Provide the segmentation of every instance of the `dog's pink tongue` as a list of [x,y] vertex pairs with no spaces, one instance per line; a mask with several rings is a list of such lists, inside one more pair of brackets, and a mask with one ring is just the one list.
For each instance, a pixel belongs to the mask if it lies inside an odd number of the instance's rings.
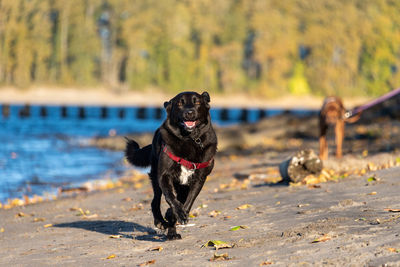
[[185,126],[190,128],[195,126],[196,122],[194,121],[184,121],[184,124],[187,125]]

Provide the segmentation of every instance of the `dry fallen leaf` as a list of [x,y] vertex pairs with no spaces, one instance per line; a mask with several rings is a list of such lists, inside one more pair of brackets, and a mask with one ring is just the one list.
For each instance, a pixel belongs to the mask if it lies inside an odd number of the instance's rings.
[[369,171],[376,171],[378,168],[373,162],[369,162],[367,165]]
[[218,240],[210,240],[201,247],[214,247],[216,250],[226,248],[230,248],[234,247],[226,242]]
[[98,214],[93,214],[89,215],[83,215],[82,217],[86,219],[91,219],[99,217],[98,216]]
[[314,175],[310,175],[306,176],[303,180],[303,184],[305,181],[305,184],[310,185],[314,185],[319,183],[322,181],[319,178]]
[[83,211],[83,209],[81,208],[76,208],[78,209],[73,208],[69,209],[72,211],[76,210],[80,212],[75,215],[78,216],[85,216],[90,214],[90,211],[89,210]]
[[324,235],[318,238],[314,239],[311,243],[315,243],[324,242],[330,240],[331,240],[332,237],[330,235],[326,234],[324,234]]
[[245,229],[249,228],[245,225],[238,225],[240,226],[235,226],[231,228],[230,227],[230,231],[236,231],[241,229]]
[[11,206],[21,206],[25,204],[25,203],[22,199],[14,198],[16,199],[12,199],[10,203]]
[[141,203],[135,205],[133,205],[132,208],[129,209],[129,211],[133,211],[142,210],[143,208],[143,204]]
[[158,247],[154,247],[147,250],[149,251],[162,251],[163,249],[164,248],[160,246],[156,246]]
[[0,233],[2,233],[6,230],[3,228],[4,227],[0,228]]
[[47,224],[42,227],[46,228],[51,227],[54,225],[52,224]]
[[219,215],[220,213],[221,215],[221,211],[215,210],[212,211],[208,213],[210,214],[207,214],[211,217],[215,217]]
[[112,238],[117,239],[122,237],[122,235],[111,235],[108,237]]
[[33,222],[42,222],[46,220],[45,218],[34,218]]
[[197,208],[193,210],[189,213],[189,217],[192,218],[198,217],[200,214],[200,210],[201,209]]
[[232,161],[236,161],[238,158],[238,156],[233,154],[229,156],[229,159]]
[[392,248],[387,248],[390,252],[399,253],[400,253],[400,249]]
[[137,189],[141,189],[143,187],[143,183],[137,182],[138,183],[134,183],[134,188]]
[[242,210],[247,209],[251,207],[253,207],[253,205],[249,204],[244,204],[236,208],[236,210]]
[[400,212],[400,209],[395,209],[387,208],[383,210],[386,210],[384,211],[393,212]]
[[154,259],[140,264],[139,265],[140,267],[149,265],[154,264],[155,264],[156,260]]
[[112,259],[116,257],[116,255],[114,254],[109,255],[106,259]]
[[261,266],[270,265],[274,263],[270,261],[269,261],[265,261],[261,263],[258,265]]
[[368,195],[376,195],[378,193],[374,191],[367,194]]
[[220,254],[214,253],[213,257],[209,260],[212,261],[222,261],[229,260],[232,258],[229,258],[228,253]]

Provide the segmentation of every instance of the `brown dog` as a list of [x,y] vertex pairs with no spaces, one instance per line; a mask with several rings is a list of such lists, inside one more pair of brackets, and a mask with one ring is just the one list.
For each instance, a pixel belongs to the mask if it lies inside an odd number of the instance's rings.
[[352,123],[356,121],[360,118],[360,114],[357,115],[351,118],[345,118],[345,109],[342,100],[338,97],[331,96],[326,98],[323,103],[319,116],[320,134],[319,140],[320,150],[320,158],[324,160],[328,159],[328,147],[326,137],[327,131],[329,125],[335,125],[335,132],[336,154],[337,159],[342,157],[342,147],[344,135],[345,126],[345,122]]

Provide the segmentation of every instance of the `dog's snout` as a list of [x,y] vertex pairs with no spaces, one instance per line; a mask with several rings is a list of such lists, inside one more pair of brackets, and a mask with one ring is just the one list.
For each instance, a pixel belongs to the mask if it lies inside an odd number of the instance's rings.
[[193,120],[195,117],[195,111],[193,109],[189,109],[185,111],[184,114],[184,118],[187,120]]

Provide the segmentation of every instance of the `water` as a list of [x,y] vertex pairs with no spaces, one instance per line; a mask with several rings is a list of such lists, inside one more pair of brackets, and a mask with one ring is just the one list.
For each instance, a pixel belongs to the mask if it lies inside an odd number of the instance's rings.
[[102,118],[101,107],[85,107],[85,118],[79,118],[79,107],[66,107],[67,113],[63,115],[61,107],[53,106],[46,106],[46,114],[41,113],[43,108],[36,106],[31,106],[28,114],[24,114],[24,106],[9,106],[8,116],[4,116],[4,107],[0,122],[0,201],[25,195],[43,194],[43,192],[55,193],[58,187],[62,186],[67,187],[78,185],[89,180],[107,178],[116,178],[126,169],[122,163],[123,152],[108,151],[86,146],[89,138],[97,136],[107,136],[111,133],[122,134],[143,131],[151,131],[157,128],[162,122],[162,116],[158,119],[135,119],[135,115],[140,108],[126,108],[122,119],[120,112],[121,108],[115,107],[107,109],[106,117]]
[[[43,106],[2,105],[0,119],[0,203],[9,198],[20,198],[24,195],[31,196],[35,194],[41,195],[45,192],[54,193],[60,186],[67,187],[76,186],[89,180],[109,178],[116,178],[122,174],[126,168],[122,162],[124,152],[118,151],[110,151],[88,146],[88,140],[93,137],[114,134],[123,135],[129,133],[154,131],[161,124],[165,117],[165,112],[162,108],[148,107],[108,107]],[[223,126],[245,121],[254,122],[264,117],[279,115],[283,110],[235,109],[223,109],[217,108],[210,111],[214,123]],[[297,110],[293,112],[299,115],[307,115],[314,111]]]

